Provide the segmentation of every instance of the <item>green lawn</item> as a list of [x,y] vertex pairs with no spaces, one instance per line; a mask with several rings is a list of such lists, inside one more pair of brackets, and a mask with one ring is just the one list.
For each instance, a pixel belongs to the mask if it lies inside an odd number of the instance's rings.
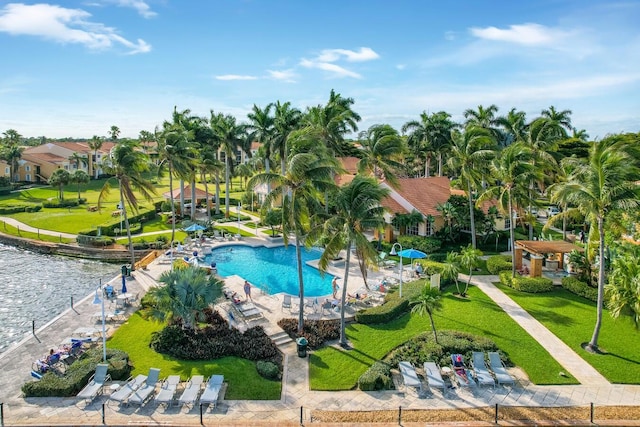
[[580,344],[590,341],[596,321],[596,307],[595,303],[571,293],[561,288],[556,288],[552,292],[541,294],[528,294],[516,291],[510,288],[497,284],[497,286],[575,351],[610,381],[614,383],[629,383],[636,384],[640,383],[640,333],[628,319],[614,320],[606,309],[604,313],[598,344],[607,354],[598,355],[587,352],[582,348]]
[[59,236],[52,236],[44,234],[29,232],[24,231],[3,222],[0,228],[0,232],[10,235],[25,238],[56,243],[70,243],[75,241],[75,239],[62,238]]
[[[531,381],[537,384],[577,384],[576,380],[558,375],[564,369],[550,356],[548,352],[489,298],[477,288],[472,286],[469,290],[469,299],[465,300],[458,298],[446,291],[443,300],[443,309],[433,317],[438,330],[450,329],[464,331],[492,339],[502,351],[506,353],[514,363],[525,371]],[[355,323],[350,325],[347,330],[348,339],[354,348],[349,351],[328,347],[312,352],[310,358],[310,381],[312,390],[346,390],[354,388],[360,375],[374,362],[381,359],[394,348],[411,338],[430,329],[428,317],[407,314],[392,322],[382,325],[364,325]]]
[[227,357],[215,360],[205,361],[184,361],[154,352],[149,346],[152,333],[160,330],[164,325],[160,323],[144,320],[138,313],[134,313],[114,334],[107,343],[107,347],[122,350],[129,354],[130,361],[134,367],[131,375],[147,374],[150,368],[159,368],[161,378],[171,375],[180,375],[182,380],[186,381],[190,376],[198,374],[207,377],[213,374],[223,374],[228,385],[225,398],[235,400],[275,400],[280,399],[281,391],[281,382],[266,380],[258,374],[254,362],[236,357]]

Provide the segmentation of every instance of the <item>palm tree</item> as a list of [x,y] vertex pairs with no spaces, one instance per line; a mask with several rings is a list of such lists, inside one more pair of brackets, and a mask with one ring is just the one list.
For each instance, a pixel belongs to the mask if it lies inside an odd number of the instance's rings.
[[274,133],[272,141],[272,149],[278,152],[279,154],[281,165],[281,171],[285,171],[288,152],[287,142],[290,134],[295,130],[299,128],[302,119],[302,115],[301,111],[295,108],[291,108],[291,102],[286,102],[282,104],[278,100],[275,105],[274,129]]
[[454,241],[453,228],[453,223],[457,215],[456,209],[455,205],[448,201],[441,204],[436,205],[436,210],[441,213],[444,220],[449,233],[449,237],[452,243]]
[[93,156],[90,162],[90,175],[94,175],[94,179],[98,179],[98,168],[96,168],[97,158],[97,152],[102,146],[104,141],[102,137],[101,137],[95,135],[88,141],[88,145],[94,152]]
[[64,201],[64,195],[63,186],[68,184],[70,180],[70,175],[68,171],[60,168],[55,170],[50,177],[48,181],[49,185],[58,186],[58,197],[60,201]]
[[275,128],[274,129],[275,122],[274,118],[271,114],[271,110],[275,104],[271,103],[262,109],[261,109],[254,103],[252,111],[247,116],[249,120],[249,124],[247,124],[246,129],[249,133],[249,138],[253,141],[257,141],[264,147],[265,153],[265,171],[270,173],[270,163],[272,152],[273,139]]
[[482,256],[482,252],[480,250],[476,249],[469,245],[461,250],[459,259],[460,267],[468,271],[468,277],[464,291],[461,294],[461,296],[465,297],[467,293],[471,280],[474,269],[478,267],[480,262],[480,257]]
[[637,260],[639,255],[637,250],[629,254],[620,254],[613,260],[611,272],[608,279],[608,283],[605,287],[605,294],[607,302],[607,306],[613,318],[619,318],[621,315],[630,317],[636,328],[640,329],[640,265]]
[[467,194],[469,206],[472,247],[476,249],[476,232],[474,208],[475,206],[473,193],[478,188],[485,177],[484,173],[487,161],[491,158],[494,153],[491,149],[495,146],[495,141],[490,131],[480,127],[474,126],[468,126],[463,133],[459,133],[454,136],[451,151],[451,156],[448,162],[451,169],[457,172],[465,188]]
[[565,203],[576,208],[597,230],[599,237],[598,241],[599,247],[597,317],[593,335],[586,349],[594,352],[598,351],[598,341],[602,320],[605,278],[605,233],[606,219],[609,213],[617,209],[630,211],[640,206],[640,187],[636,184],[640,179],[640,170],[637,137],[628,138],[623,135],[613,135],[593,144],[590,149],[588,161],[576,161],[576,167],[565,182],[552,185],[549,189],[552,201]]
[[521,143],[515,143],[502,150],[499,156],[494,159],[491,165],[491,170],[495,183],[483,192],[477,201],[479,202],[490,199],[497,198],[499,207],[503,214],[509,219],[510,229],[510,239],[512,251],[512,276],[515,277],[515,239],[513,215],[513,196],[514,192],[521,192],[528,187],[528,184],[535,175],[535,171],[531,162],[531,149]]
[[404,150],[404,144],[401,137],[393,127],[386,125],[373,125],[367,131],[360,134],[359,139],[362,149],[361,148],[362,159],[357,163],[359,173],[370,173],[377,179],[383,179],[395,188],[398,184],[397,177],[399,171],[404,169],[402,161]]
[[426,313],[429,317],[434,337],[435,342],[438,343],[437,333],[433,317],[433,313],[442,309],[441,294],[439,290],[431,287],[427,284],[424,287],[419,295],[412,299],[410,303],[412,307],[410,311],[423,317]]
[[121,132],[118,126],[112,125],[110,128],[109,133],[110,139],[114,142],[116,142]]
[[502,128],[501,137],[499,140],[499,144],[502,148],[518,141],[524,140],[528,127],[526,123],[526,113],[523,111],[519,111],[513,108],[505,116],[501,116],[495,119],[495,123]]
[[18,169],[18,161],[22,156],[24,148],[20,146],[22,139],[22,137],[16,130],[10,129],[2,133],[3,137],[0,141],[2,143],[0,146],[0,159],[5,160],[10,168],[10,178],[12,182],[16,182],[16,173]]
[[167,166],[169,177],[169,186],[172,227],[170,246],[172,249],[175,238],[175,227],[176,217],[173,193],[173,179],[174,175],[182,179],[188,177],[193,166],[192,161],[191,151],[193,147],[189,143],[189,139],[188,131],[178,124],[165,121],[161,133],[156,128],[159,161],[158,170],[159,175],[163,174],[165,165]]
[[[334,159],[314,153],[298,153],[290,158],[286,169],[283,174],[271,173],[260,173],[251,178],[248,184],[249,189],[261,184],[271,185],[272,190],[266,197],[263,205],[265,209],[273,208],[275,203],[281,203],[283,236],[286,245],[289,241],[289,233],[293,233],[295,240],[300,298],[304,297],[304,284],[302,270],[301,246],[311,242],[307,240],[312,228],[315,214],[323,210],[320,204],[324,192],[335,189],[333,178],[336,163]],[[304,322],[304,307],[301,303],[299,312],[298,333],[302,334]]]
[[433,146],[431,143],[429,130],[430,128],[430,117],[424,110],[420,115],[420,121],[414,120],[405,123],[402,127],[402,133],[405,134],[408,132],[407,142],[410,149],[417,158],[424,158],[424,176],[429,177],[430,175],[431,157],[433,153]]
[[237,123],[235,117],[231,115],[214,114],[212,109],[210,123],[214,133],[220,142],[220,148],[225,156],[225,217],[228,218],[230,214],[229,197],[230,187],[231,171],[236,151],[240,147],[244,147],[243,143],[246,138],[246,125]]
[[567,138],[568,132],[572,132],[573,128],[571,122],[571,118],[572,110],[564,110],[560,111],[556,110],[554,106],[550,106],[549,109],[543,109],[541,112],[542,117],[549,119],[562,129],[563,137]]
[[70,182],[77,183],[78,199],[79,201],[81,198],[80,188],[80,184],[87,183],[91,180],[90,179],[89,175],[84,171],[82,170],[78,170],[74,172],[74,173],[70,178]]
[[86,166],[88,164],[88,160],[86,155],[82,155],[76,152],[74,152],[69,158],[70,163],[76,165],[76,169],[80,169],[80,165],[82,164]]
[[381,206],[382,199],[388,195],[390,190],[379,185],[375,179],[358,174],[350,183],[340,188],[332,200],[335,208],[335,214],[328,219],[324,226],[325,250],[320,258],[319,267],[321,271],[326,271],[330,261],[336,257],[341,250],[346,250],[346,257],[343,281],[341,303],[341,324],[340,345],[346,346],[344,309],[347,296],[351,251],[353,245],[360,256],[360,261],[365,263],[374,263],[378,258],[377,252],[364,233],[367,230],[376,229],[383,226],[385,222],[384,216],[385,208]]
[[498,111],[498,107],[494,104],[493,104],[486,108],[480,104],[476,110],[470,109],[465,110],[463,114],[466,119],[464,125],[467,126],[472,125],[493,131],[498,123],[496,121],[496,114]]
[[135,191],[142,195],[147,201],[151,201],[156,187],[146,178],[145,174],[149,169],[149,163],[148,156],[139,149],[139,142],[131,140],[120,140],[112,149],[109,155],[103,162],[103,168],[112,177],[106,180],[100,192],[98,200],[98,208],[100,209],[102,204],[111,191],[111,179],[116,179],[119,188],[120,204],[126,226],[128,242],[131,253],[131,267],[134,271],[135,261],[135,254],[131,238],[131,234],[127,211],[127,204],[134,212],[138,212],[138,200]]
[[459,286],[459,281],[458,277],[460,272],[461,272],[460,255],[458,252],[448,252],[446,258],[443,264],[443,266],[441,273],[443,278],[447,280],[454,280],[458,294],[461,294]]
[[166,286],[155,287],[150,290],[148,294],[152,303],[151,310],[147,312],[149,316],[159,321],[166,321],[170,323],[180,322],[184,328],[194,328],[197,323],[205,320],[204,311],[217,301],[222,295],[223,282],[219,280],[213,275],[208,276],[204,269],[190,266],[163,272],[158,280]]

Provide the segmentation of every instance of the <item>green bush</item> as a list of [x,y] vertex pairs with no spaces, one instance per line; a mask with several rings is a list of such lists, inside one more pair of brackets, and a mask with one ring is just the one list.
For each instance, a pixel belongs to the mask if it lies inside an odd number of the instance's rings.
[[420,280],[403,284],[403,295],[401,299],[399,296],[399,287],[390,288],[385,298],[385,303],[379,306],[375,306],[367,309],[356,312],[355,318],[358,323],[367,324],[381,324],[397,318],[401,316],[410,310],[409,301],[421,292],[425,284],[425,280]]
[[[334,320],[308,320],[304,322],[303,328],[303,332],[301,336],[306,338],[310,349],[316,349],[323,345],[326,341],[338,339],[340,335],[340,321],[336,319]],[[299,337],[297,332],[298,326],[298,319],[285,319],[278,320],[278,324],[293,340]]]
[[62,208],[75,207],[79,205],[79,203],[77,199],[68,199],[64,200],[56,199],[51,199],[53,200],[48,200],[42,203],[43,206],[47,208]]
[[562,287],[571,292],[575,294],[583,297],[592,301],[597,301],[597,296],[598,292],[597,288],[591,287],[586,283],[581,281],[576,278],[571,276],[567,276],[562,279]]
[[[65,397],[76,396],[79,391],[88,383],[89,379],[95,371],[97,364],[102,362],[102,348],[95,348],[88,351],[70,365],[66,370],[62,376],[52,372],[48,372],[39,380],[25,383],[22,387],[22,391],[25,397]],[[128,357],[127,353],[117,350],[107,349],[107,361],[109,365],[108,372],[113,380],[125,380],[130,376],[131,368],[128,362]]]
[[386,390],[393,389],[394,385],[392,379],[391,370],[391,366],[385,362],[377,361],[364,373],[360,377],[358,380],[358,388],[363,391]]
[[512,271],[512,263],[511,256],[507,255],[495,255],[488,258],[486,263],[488,271],[492,274],[498,274],[502,271]]
[[532,293],[539,293],[548,292],[552,290],[554,286],[552,279],[541,277],[528,277],[520,276],[512,277],[512,273],[509,271],[504,271],[499,274],[501,283],[512,288],[523,292]]
[[13,214],[16,213],[25,212],[27,207],[27,205],[21,205],[15,206],[10,205],[6,206],[1,206],[0,209],[0,214],[5,215]]
[[257,361],[256,366],[257,372],[264,378],[272,380],[281,380],[281,374],[280,370],[276,364],[272,362],[268,361]]
[[398,241],[402,246],[404,248],[411,248],[419,250],[428,254],[434,253],[439,250],[442,245],[442,241],[434,237],[415,236],[407,235],[403,235],[398,237]]
[[40,204],[36,204],[38,205],[30,205],[25,207],[25,212],[38,212],[43,209],[41,208],[44,207]]

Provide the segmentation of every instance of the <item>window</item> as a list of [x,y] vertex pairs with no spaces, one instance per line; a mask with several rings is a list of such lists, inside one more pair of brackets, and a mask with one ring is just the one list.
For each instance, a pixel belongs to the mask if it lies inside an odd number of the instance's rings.
[[69,166],[68,165],[64,165],[64,170],[69,170]]
[[236,153],[236,158],[235,160],[236,164],[240,164],[242,160],[242,152],[239,150],[237,150]]
[[31,176],[30,174],[26,174],[25,179],[25,181],[30,182],[31,180]]
[[412,235],[417,236],[419,228],[417,224],[413,225],[407,226],[406,230],[406,234],[408,235]]
[[6,167],[5,170],[5,175],[9,175],[10,173],[10,167]]
[[[29,172],[31,171],[31,169],[30,165],[27,165],[26,167],[26,171]],[[27,181],[29,180],[28,178]]]
[[433,225],[434,224],[430,221],[425,221],[425,234],[426,236],[430,236],[434,234]]
[[504,221],[504,229],[506,230],[511,228],[511,219],[507,217],[506,217]]

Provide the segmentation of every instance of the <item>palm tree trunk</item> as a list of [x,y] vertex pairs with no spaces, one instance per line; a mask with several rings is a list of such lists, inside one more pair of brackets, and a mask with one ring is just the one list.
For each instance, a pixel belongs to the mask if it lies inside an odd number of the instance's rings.
[[121,183],[119,182],[120,201],[125,225],[127,232],[128,244],[130,249],[131,257],[131,271],[135,271],[135,252],[133,247],[130,226],[128,218],[127,211],[124,201],[124,194]]
[[427,155],[425,163],[425,177],[429,177],[430,175],[430,166],[431,156],[429,155]]
[[184,181],[181,177],[180,182],[180,205],[181,215],[184,216],[185,208],[185,204],[184,185]]
[[230,169],[229,162],[229,155],[225,156],[225,218],[229,218],[230,214],[229,196],[230,188],[229,184],[230,174],[229,167]]
[[442,174],[443,167],[442,169],[443,163],[443,157],[441,152],[438,152],[438,176],[440,177],[444,176]]
[[597,318],[592,337],[587,347],[588,350],[594,352],[598,352],[598,340],[602,321],[603,313],[604,286],[605,278],[605,274],[604,243],[605,245],[604,218],[603,214],[598,216],[599,238],[599,243],[598,284],[597,309]]
[[170,247],[173,251],[173,245],[175,238],[175,210],[173,194],[173,177],[172,164],[173,163],[169,162],[169,176],[170,198],[171,211],[172,229]]
[[513,220],[511,212],[512,212],[511,191],[509,188],[508,193],[508,210],[509,210],[508,214],[510,221],[509,220],[510,228],[510,237],[512,257],[512,278],[515,278],[516,274],[515,245],[515,236]]
[[196,199],[195,172],[194,174],[190,184],[191,186],[191,221],[195,221],[196,205]]
[[216,211],[216,215],[220,215],[220,205],[219,201],[220,197],[220,180],[219,171],[216,170],[215,175],[215,191]]
[[471,183],[468,179],[467,181],[468,193],[469,208],[470,212],[470,226],[471,230],[472,248],[476,250],[476,231],[475,226],[474,207]]
[[567,217],[566,213],[567,209],[567,204],[563,205],[563,240],[566,241],[567,239]]
[[208,183],[207,176],[206,172],[204,172],[202,177],[204,181],[206,199],[205,206],[206,204],[207,214],[207,219],[208,223],[211,223],[211,210],[209,206],[209,198]]
[[[529,189],[529,198],[528,215],[531,215],[532,207],[531,198],[532,200],[532,192],[533,182],[531,182]],[[529,222],[529,240],[533,240],[534,227],[532,223],[533,222]]]
[[431,325],[434,336],[435,343],[437,343],[438,345],[438,340],[437,333],[435,325],[433,318],[432,312],[429,310],[427,310],[427,314],[428,313]]
[[350,239],[347,244],[346,251],[345,271],[344,274],[342,294],[341,300],[340,327],[340,344],[342,347],[346,347],[347,343],[345,331],[345,305],[347,294],[347,288],[349,271],[351,250],[350,251],[352,241]]
[[304,295],[303,268],[301,256],[300,237],[296,231],[296,254],[298,274],[299,288],[299,308],[298,331],[298,335],[302,336],[304,325],[304,305],[303,301]]

